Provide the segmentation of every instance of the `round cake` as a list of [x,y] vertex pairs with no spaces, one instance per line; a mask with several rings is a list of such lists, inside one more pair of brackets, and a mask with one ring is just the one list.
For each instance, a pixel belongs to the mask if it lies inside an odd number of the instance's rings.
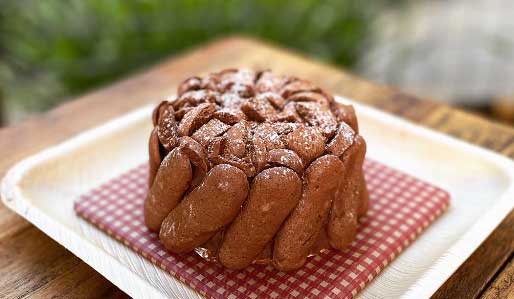
[[365,140],[359,135],[357,119],[353,107],[337,103],[330,94],[308,81],[289,76],[276,75],[269,71],[228,69],[202,77],[191,77],[180,84],[176,97],[157,106],[153,114],[153,129],[149,141],[149,190],[144,206],[145,223],[150,230],[159,233],[159,238],[167,250],[176,253],[195,251],[206,259],[215,260],[230,269],[242,269],[253,263],[267,263],[282,271],[286,271],[300,268],[309,256],[331,249],[342,250],[349,246],[356,236],[359,217],[365,215],[368,207],[368,194],[362,168],[366,150]]

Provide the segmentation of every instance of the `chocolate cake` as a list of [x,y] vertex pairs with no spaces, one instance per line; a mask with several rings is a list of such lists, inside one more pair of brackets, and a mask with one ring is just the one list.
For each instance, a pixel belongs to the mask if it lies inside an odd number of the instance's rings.
[[331,95],[310,82],[293,77],[276,75],[269,71],[256,72],[249,70],[228,69],[203,77],[190,77],[179,86],[176,98],[161,102],[155,109],[153,115],[154,127],[149,139],[149,191],[144,207],[145,222],[149,229],[158,233],[161,241],[167,250],[176,253],[195,251],[206,258],[214,260],[231,269],[241,269],[253,263],[271,263],[275,268],[284,271],[300,268],[308,256],[330,249],[343,250],[354,240],[359,218],[367,213],[368,195],[362,169],[366,148],[365,140],[359,135],[357,119],[353,107],[336,103]]

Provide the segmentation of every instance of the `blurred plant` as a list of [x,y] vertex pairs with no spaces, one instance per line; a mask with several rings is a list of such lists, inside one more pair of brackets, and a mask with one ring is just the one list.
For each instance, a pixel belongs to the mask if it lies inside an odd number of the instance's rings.
[[328,1],[305,0],[275,1],[271,0],[257,1],[172,1],[158,0],[154,1],[56,0],[1,0],[0,8],[0,80],[3,84],[5,99],[32,110],[45,109],[69,95],[76,94],[98,85],[103,84],[164,57],[191,47],[196,44],[230,33],[243,32],[295,48],[317,57],[348,67],[354,64],[371,29],[371,22],[385,1],[338,0]]

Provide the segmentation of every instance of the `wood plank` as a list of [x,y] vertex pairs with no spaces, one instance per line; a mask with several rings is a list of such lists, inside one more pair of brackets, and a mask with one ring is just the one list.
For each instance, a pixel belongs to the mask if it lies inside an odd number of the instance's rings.
[[487,289],[481,297],[483,299],[487,299],[514,298],[514,260],[511,259],[510,261]]
[[[95,271],[77,258],[39,230],[30,228],[19,232],[8,240],[9,244],[3,243],[7,240],[2,239],[0,246],[0,275],[2,287],[0,289],[0,298],[20,298],[24,297],[47,298],[58,295],[65,298],[92,297],[98,298],[118,296],[123,293]],[[90,296],[81,297],[89,292]]]
[[509,258],[514,249],[514,214],[510,213],[498,227],[466,261],[460,266],[458,270],[437,292],[432,298],[478,298],[484,289],[490,282]]
[[[287,52],[261,42],[246,38],[232,37],[211,44],[193,52],[165,61],[148,71],[81,97],[76,100],[62,105],[46,114],[34,117],[18,125],[0,130],[0,140],[10,140],[0,144],[0,176],[17,161],[46,147],[64,140],[81,131],[92,127],[145,104],[152,103],[165,96],[173,93],[178,83],[188,75],[204,73],[228,67],[270,68],[277,72],[290,73],[314,81],[332,92],[358,100],[454,136],[514,157],[514,131],[510,128],[461,112],[444,105],[410,96],[388,87],[382,86],[360,79],[329,65],[313,62],[298,54]],[[121,294],[106,280],[25,221],[2,206],[0,210],[0,267],[0,296],[31,297],[72,296],[82,294],[86,297],[117,297]],[[514,221],[513,213],[498,228],[436,295],[440,298],[447,295],[454,298],[476,298],[514,249],[512,229]]]

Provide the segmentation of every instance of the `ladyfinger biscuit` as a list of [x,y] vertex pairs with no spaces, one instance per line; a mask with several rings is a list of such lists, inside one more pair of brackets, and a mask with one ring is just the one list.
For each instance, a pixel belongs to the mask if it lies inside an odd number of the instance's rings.
[[289,78],[282,76],[278,76],[274,74],[270,70],[266,70],[258,73],[258,78],[256,84],[256,92],[263,93],[272,91],[274,92],[281,89],[284,85],[288,83]]
[[334,102],[333,107],[334,112],[338,121],[347,123],[356,133],[359,133],[359,130],[358,123],[354,108],[352,105],[346,105]]
[[319,127],[326,138],[331,138],[334,134],[337,129],[338,125],[337,121],[329,107],[320,104],[316,102],[296,102],[296,108],[297,112],[304,121],[312,126]]
[[345,167],[344,179],[341,180],[332,207],[327,227],[327,231],[330,243],[332,247],[341,250],[345,249],[355,238],[357,227],[357,220],[360,201],[360,190],[362,171],[362,166],[366,150],[366,145],[363,138],[359,135],[356,135],[355,141],[351,147],[342,155],[342,160]]
[[296,269],[302,266],[311,250],[318,238],[321,229],[328,215],[334,196],[344,172],[344,167],[342,162],[337,156],[331,155],[325,155],[314,160],[304,173],[304,183],[302,196],[298,204],[286,221],[275,238],[273,257],[273,264],[278,270],[285,271]]
[[284,167],[275,167],[264,170],[255,177],[252,183],[249,196],[241,212],[228,229],[225,234],[224,240],[219,251],[219,261],[226,267],[232,269],[241,269],[247,266],[262,252],[266,245],[273,237],[279,229],[281,224],[298,202],[301,194],[301,181],[297,174],[292,170]]
[[225,164],[221,164],[215,166],[210,170],[201,184],[184,198],[176,208],[172,210],[164,220],[162,224],[159,236],[161,241],[167,250],[176,253],[181,253],[190,251],[208,240],[221,229],[232,221],[236,216],[240,210],[240,206],[248,195],[248,183],[247,178],[244,172],[238,168]]
[[177,91],[178,96],[180,96],[189,91],[193,90],[197,90],[201,88],[202,87],[202,83],[201,78],[195,76],[187,79],[183,81],[181,85],[178,88],[178,93]]
[[153,231],[159,231],[162,222],[169,213],[180,201],[184,193],[188,188],[192,178],[192,171],[189,159],[179,148],[174,148],[163,160],[158,170],[151,188],[150,189],[144,204],[144,216],[145,222],[149,229]]
[[302,126],[285,136],[285,140],[288,149],[295,151],[302,160],[305,166],[309,165],[314,159],[318,157],[324,152],[326,139],[323,135],[321,130],[316,127],[312,127]]
[[169,105],[171,105],[172,104],[165,100],[159,103],[158,106],[156,106],[152,112],[152,120],[153,126],[157,126],[159,122],[160,117],[161,117],[165,110],[167,110]]
[[326,146],[326,152],[341,157],[344,153],[353,143],[355,139],[355,133],[353,129],[349,125],[345,123],[340,123],[335,135],[328,143]]
[[[330,250],[331,246],[329,242],[327,233],[325,227],[326,223],[324,223],[322,229],[320,230],[318,238],[313,246],[310,251],[311,253],[315,255],[320,253],[321,252],[326,252]],[[328,220],[328,216],[327,219],[325,220]]]
[[292,79],[280,90],[280,94],[286,99],[287,99],[291,96],[297,93],[304,92],[321,92],[321,88],[306,80],[298,79]]
[[207,172],[209,163],[207,158],[207,154],[204,148],[196,141],[192,138],[187,136],[180,137],[179,147],[184,154],[189,158],[191,163],[205,172]]
[[303,91],[294,94],[286,99],[289,101],[296,102],[313,102],[318,104],[324,107],[329,108],[330,100],[325,94],[317,92]]
[[166,150],[170,151],[177,145],[178,141],[177,123],[175,117],[175,111],[171,105],[163,105],[159,112],[158,119],[158,136],[159,140],[162,145]]
[[190,136],[195,130],[203,125],[209,121],[214,113],[216,108],[215,104],[211,103],[203,103],[193,108],[185,114],[180,123],[177,130],[180,136]]
[[148,185],[150,189],[152,185],[160,165],[161,164],[160,145],[157,133],[158,128],[155,126],[150,135],[148,150],[149,150],[149,170]]
[[303,172],[303,163],[300,157],[293,151],[285,149],[273,149],[269,151],[268,163],[273,166],[284,166],[294,170],[297,174],[301,175]]

